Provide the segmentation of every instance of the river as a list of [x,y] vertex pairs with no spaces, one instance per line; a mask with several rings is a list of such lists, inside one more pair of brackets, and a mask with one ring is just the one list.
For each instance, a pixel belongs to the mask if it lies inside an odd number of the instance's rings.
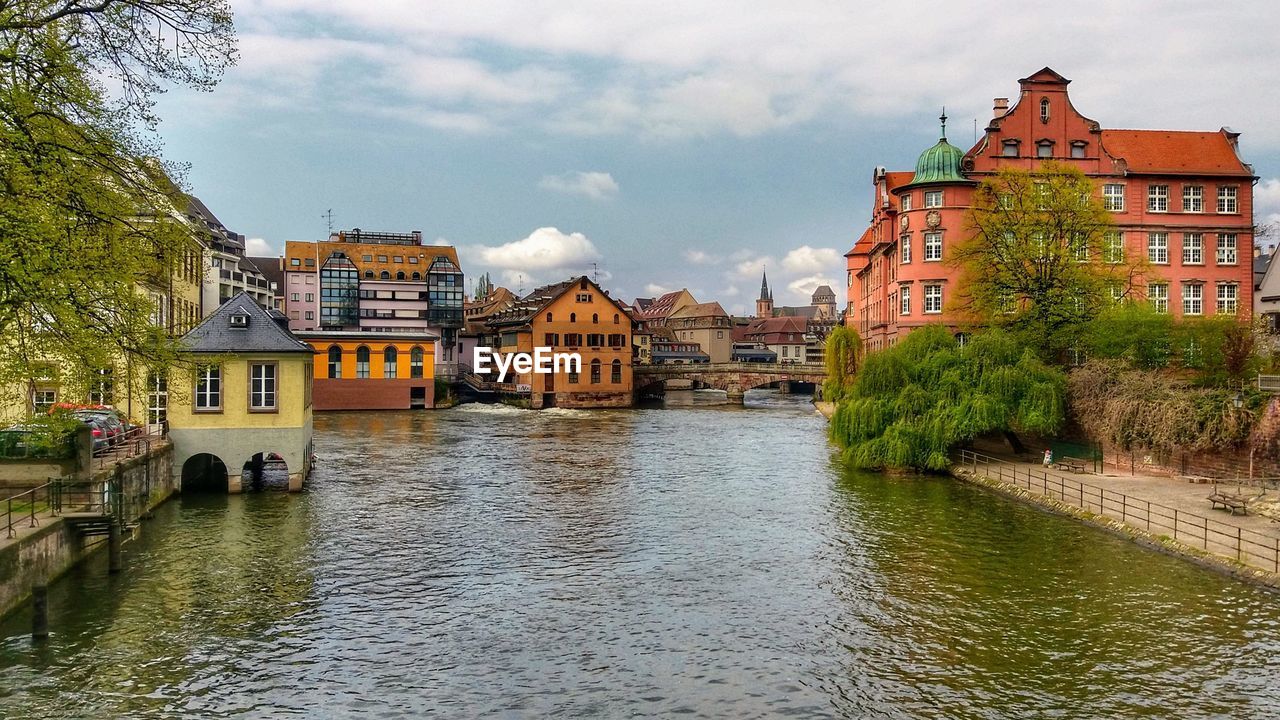
[[164,505],[125,549],[126,571],[110,577],[100,555],[50,589],[52,638],[33,647],[25,612],[0,624],[0,718],[19,718],[778,717],[919,718],[1280,716],[1280,603],[1274,595],[947,478],[885,477],[844,470],[825,439],[825,423],[803,399],[753,391],[746,407],[714,404],[715,393],[673,393],[667,407],[624,411],[529,411],[473,405],[435,412],[324,415],[316,418],[317,470],[306,493],[183,498]]

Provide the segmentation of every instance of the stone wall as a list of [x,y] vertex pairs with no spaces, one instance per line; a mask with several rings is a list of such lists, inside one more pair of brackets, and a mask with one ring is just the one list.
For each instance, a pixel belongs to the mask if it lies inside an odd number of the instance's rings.
[[192,457],[204,453],[212,454],[220,459],[229,471],[228,490],[233,493],[241,492],[241,473],[246,462],[259,453],[276,453],[282,457],[288,468],[290,490],[300,490],[304,479],[310,468],[312,428],[310,418],[303,427],[257,428],[232,429],[222,428],[171,429],[170,434],[174,444],[172,467],[173,484],[180,489],[183,464]]

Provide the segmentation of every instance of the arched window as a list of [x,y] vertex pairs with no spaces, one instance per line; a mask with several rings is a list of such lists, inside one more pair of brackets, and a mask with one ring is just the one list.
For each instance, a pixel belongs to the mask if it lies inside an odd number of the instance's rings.
[[374,278],[374,272],[371,270],[367,270],[363,272],[366,279],[370,279]]
[[546,315],[546,322],[552,322],[553,320],[553,314],[549,312]]
[[588,279],[584,276],[580,282],[580,290],[588,290]]
[[612,361],[611,374],[611,382],[617,384],[622,382],[622,364],[620,360],[616,359]]
[[396,274],[396,279],[399,280],[405,280],[406,278],[404,271],[398,271]]
[[1050,118],[1050,102],[1048,98],[1042,98],[1040,102],[1040,118],[1042,122],[1047,123]]
[[593,313],[592,318],[592,323],[597,325],[599,321],[598,314]]
[[412,280],[417,281],[421,280],[421,273],[415,270],[412,274]]
[[380,272],[379,279],[386,280],[390,279],[390,275],[389,271],[384,270]]
[[384,370],[383,377],[389,379],[395,379],[397,375],[398,350],[393,346],[387,346],[384,350]]
[[593,384],[599,384],[601,381],[601,361],[598,359],[592,359],[590,367],[590,382]]
[[328,352],[328,378],[334,379],[341,378],[342,350],[339,346],[334,345],[329,347]]
[[410,378],[419,379],[423,377],[424,357],[424,349],[420,346],[416,346],[411,349],[411,354],[410,359],[411,363],[410,370]]
[[614,324],[619,324],[620,322],[620,316],[618,313],[614,313],[613,320]]
[[370,349],[366,346],[359,346],[356,351],[356,378],[370,378]]
[[576,313],[571,313],[570,316],[570,322],[572,323],[576,322]]

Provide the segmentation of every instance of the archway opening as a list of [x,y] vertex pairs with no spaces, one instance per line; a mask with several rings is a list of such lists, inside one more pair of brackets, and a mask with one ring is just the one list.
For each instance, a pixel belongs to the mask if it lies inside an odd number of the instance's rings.
[[289,470],[286,462],[280,454],[272,452],[254,454],[244,465],[241,472],[241,485],[243,491],[280,490],[288,490],[289,484]]
[[188,458],[183,464],[181,474],[181,493],[227,493],[229,489],[227,468],[224,462],[216,456],[208,453],[199,453]]

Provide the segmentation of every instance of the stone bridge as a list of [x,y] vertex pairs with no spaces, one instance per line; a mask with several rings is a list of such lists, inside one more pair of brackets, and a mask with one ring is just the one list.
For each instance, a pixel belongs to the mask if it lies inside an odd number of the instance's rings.
[[810,363],[801,364],[751,363],[698,364],[633,365],[633,385],[638,396],[646,389],[673,379],[688,380],[696,387],[724,390],[730,399],[740,401],[747,390],[778,385],[788,389],[791,382],[820,384],[827,378],[824,364]]

